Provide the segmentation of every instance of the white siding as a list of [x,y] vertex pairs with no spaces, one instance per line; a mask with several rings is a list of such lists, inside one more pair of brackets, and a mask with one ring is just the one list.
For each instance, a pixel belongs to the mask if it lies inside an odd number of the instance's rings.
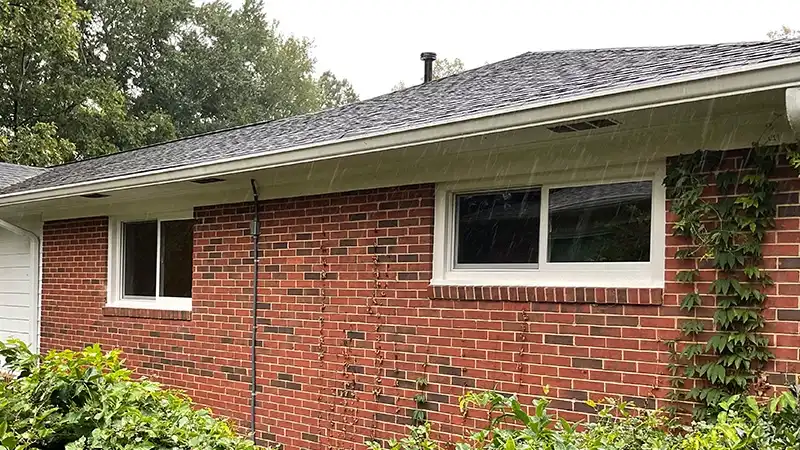
[[22,236],[0,228],[0,339],[4,340],[14,336],[35,347],[37,315],[36,307],[35,262],[31,254],[31,242],[26,236]]

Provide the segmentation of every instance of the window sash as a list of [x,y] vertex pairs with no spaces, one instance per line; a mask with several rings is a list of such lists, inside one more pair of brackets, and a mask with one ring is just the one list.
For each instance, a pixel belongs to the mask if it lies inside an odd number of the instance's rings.
[[[477,189],[461,191],[453,191],[448,200],[449,208],[448,215],[452,225],[451,243],[452,249],[449,253],[450,264],[453,270],[462,269],[484,271],[505,270],[535,270],[545,265],[610,265],[618,265],[623,268],[633,265],[651,264],[654,256],[653,247],[653,223],[656,207],[653,190],[655,186],[651,185],[651,216],[650,259],[646,261],[612,262],[554,262],[548,261],[550,224],[550,210],[549,205],[550,191],[555,189],[588,186],[608,185],[640,181],[653,181],[640,179],[629,179],[627,180],[616,180],[604,183],[594,182],[563,184],[534,185],[520,186],[498,189]],[[458,263],[459,219],[457,207],[457,200],[459,196],[474,194],[483,194],[506,191],[516,191],[522,189],[539,189],[541,193],[539,223],[539,245],[537,263]]]
[[[512,177],[500,187],[496,181],[479,181],[438,184],[435,206],[434,243],[434,271],[432,284],[447,285],[543,286],[564,287],[663,287],[665,231],[665,195],[661,180],[663,176],[663,165],[638,177],[610,176],[602,180],[591,179],[591,173],[584,177],[584,181],[564,183],[546,181],[556,178],[551,175],[544,177],[541,184],[531,183],[529,177]],[[561,188],[600,185],[640,181],[651,181],[651,211],[650,260],[645,262],[548,262],[549,222],[549,190]],[[456,205],[458,195],[532,188],[541,188],[538,264],[457,264],[458,219]]]
[[[174,310],[191,310],[192,297],[173,297],[161,295],[161,254],[162,222],[185,220],[191,220],[191,217],[176,215],[176,217],[171,217],[155,219],[151,218],[144,219],[140,218],[118,218],[111,221],[110,228],[111,232],[109,236],[110,243],[109,248],[109,284],[107,305],[115,307]],[[155,296],[125,295],[124,284],[125,240],[124,223],[150,222],[157,222],[156,251],[156,283]]]
[[[533,263],[459,263],[458,258],[460,229],[458,205],[458,196],[474,194],[488,194],[507,191],[534,190],[539,190],[540,194],[540,217],[541,215],[541,204],[543,192],[541,186],[533,186],[520,186],[504,189],[495,189],[473,190],[461,192],[453,192],[452,197],[449,201],[451,208],[449,215],[453,223],[452,229],[453,229],[452,239],[453,247],[451,256],[452,258],[452,267],[459,269],[481,270],[522,269],[535,269],[539,267],[539,262]],[[539,243],[537,259],[541,261],[541,240]],[[540,234],[541,239],[541,229],[542,225],[541,216],[539,220]]]

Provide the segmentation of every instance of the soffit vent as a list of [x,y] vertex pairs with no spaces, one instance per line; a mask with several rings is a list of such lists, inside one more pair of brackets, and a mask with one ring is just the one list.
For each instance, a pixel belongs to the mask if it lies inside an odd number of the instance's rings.
[[561,124],[547,127],[550,130],[557,133],[567,133],[583,131],[609,127],[620,125],[620,122],[611,119],[603,118],[602,119],[598,119]]
[[108,194],[98,193],[89,193],[91,194],[87,194],[81,195],[81,197],[91,199],[97,199],[109,197],[109,195]]
[[210,177],[208,178],[204,178],[190,181],[193,183],[200,184],[208,184],[221,182],[225,181],[224,179],[215,177]]

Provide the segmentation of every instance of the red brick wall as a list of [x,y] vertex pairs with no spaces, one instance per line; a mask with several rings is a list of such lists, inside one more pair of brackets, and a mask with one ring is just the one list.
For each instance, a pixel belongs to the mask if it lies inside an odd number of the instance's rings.
[[[238,420],[247,419],[249,384],[243,381],[232,380],[230,374],[243,371],[249,360],[249,346],[243,337],[248,333],[235,328],[245,328],[246,298],[237,303],[226,303],[229,297],[221,296],[218,303],[211,305],[200,300],[195,301],[193,311],[189,314],[172,311],[150,311],[104,308],[107,294],[108,218],[86,218],[44,223],[42,246],[43,255],[41,345],[43,351],[65,348],[78,348],[98,342],[105,348],[121,348],[129,364],[140,374],[185,390],[199,402]],[[226,242],[236,240],[235,230],[229,230]],[[196,238],[198,250],[204,243]]]
[[[369,438],[383,438],[404,430],[414,406],[415,379],[427,378],[427,412],[439,436],[462,434],[478,415],[463,418],[457,408],[458,397],[468,390],[495,389],[519,394],[527,402],[549,384],[553,405],[570,419],[584,419],[590,411],[583,400],[612,394],[645,405],[663,405],[669,379],[663,374],[668,354],[661,341],[677,337],[679,293],[685,288],[670,281],[678,267],[670,257],[679,243],[669,238],[666,290],[608,289],[512,289],[497,287],[479,289],[431,288],[434,186],[425,185],[263,202],[261,280],[259,284],[258,399],[259,438],[297,448],[354,448]],[[137,371],[189,391],[197,401],[247,424],[249,403],[249,345],[252,274],[249,228],[251,204],[196,208],[193,309],[191,315],[162,319],[136,316],[134,312],[105,309],[106,220],[97,218],[47,223],[44,229],[43,348],[62,348],[93,342],[122,348]],[[768,235],[766,263],[778,283],[770,299],[768,331],[778,358],[769,368],[775,373],[797,373],[800,276],[800,181],[790,171],[782,174],[778,229]]]

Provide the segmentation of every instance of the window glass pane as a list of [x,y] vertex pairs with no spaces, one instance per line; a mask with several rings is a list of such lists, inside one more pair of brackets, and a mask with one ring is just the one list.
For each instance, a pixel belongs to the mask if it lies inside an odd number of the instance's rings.
[[457,256],[456,260],[458,264],[524,263],[538,263],[538,258],[541,193],[539,188],[522,190],[514,190],[462,195],[457,195]]
[[123,296],[155,296],[156,278],[157,222],[147,222],[123,223],[123,259],[124,263],[123,270],[124,289]]
[[549,193],[549,223],[548,262],[645,262],[650,260],[652,185],[651,181],[646,181],[551,189]]
[[193,220],[181,220],[179,221],[167,221],[161,222],[161,273],[160,295],[167,297],[178,297],[191,298],[192,287]]

